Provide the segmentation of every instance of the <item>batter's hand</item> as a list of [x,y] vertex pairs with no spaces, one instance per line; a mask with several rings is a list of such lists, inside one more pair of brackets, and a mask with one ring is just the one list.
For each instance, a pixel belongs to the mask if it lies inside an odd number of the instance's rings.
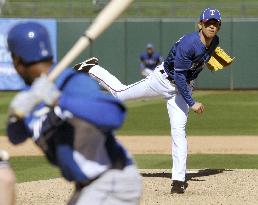
[[202,103],[196,102],[195,103],[191,108],[193,111],[199,114],[203,113],[204,111],[204,105]]
[[21,118],[22,118],[28,115],[39,102],[40,104],[40,99],[36,98],[33,93],[29,91],[22,91],[17,94],[11,102],[9,108],[9,116],[17,116]]
[[56,88],[55,84],[48,80],[47,76],[46,75],[42,75],[34,81],[32,85],[30,90],[23,91],[17,94],[12,101],[9,108],[9,115],[14,115],[19,117],[22,118],[30,114],[30,113],[34,108],[36,106],[41,102],[43,102],[48,105],[52,106],[54,105],[61,94],[57,87]]
[[60,92],[54,83],[49,80],[46,75],[42,74],[41,76],[34,80],[33,84],[32,84],[30,92],[32,92],[32,96],[33,95],[41,101],[45,102],[46,104],[51,106],[54,105],[61,94]]

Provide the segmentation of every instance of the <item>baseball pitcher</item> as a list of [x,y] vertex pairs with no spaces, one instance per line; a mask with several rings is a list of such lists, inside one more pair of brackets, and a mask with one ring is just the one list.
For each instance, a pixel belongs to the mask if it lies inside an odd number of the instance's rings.
[[[172,184],[171,193],[184,193],[187,187],[186,178],[187,143],[186,134],[186,125],[188,117],[189,108],[199,114],[204,112],[204,105],[200,102],[195,101],[192,96],[192,88],[193,82],[204,68],[205,63],[210,63],[209,61],[214,54],[215,49],[218,50],[219,38],[217,35],[221,26],[221,14],[216,8],[207,8],[201,13],[198,25],[199,30],[182,36],[177,42],[172,45],[167,57],[163,63],[155,68],[154,72],[142,80],[128,86],[121,83],[118,79],[103,68],[97,65],[90,69],[86,69],[85,62],[75,66],[76,70],[88,72],[91,77],[95,79],[115,96],[122,101],[159,96],[162,96],[167,102],[167,107],[169,115],[171,128],[171,133],[173,137],[172,150],[173,165],[172,172]],[[218,70],[223,66],[217,67],[216,65],[209,69]]]

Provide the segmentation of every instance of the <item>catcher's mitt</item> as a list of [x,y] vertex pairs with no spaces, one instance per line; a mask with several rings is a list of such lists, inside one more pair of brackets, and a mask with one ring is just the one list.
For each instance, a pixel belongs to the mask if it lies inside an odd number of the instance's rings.
[[221,48],[217,46],[213,54],[210,59],[206,64],[209,70],[213,71],[217,71],[223,69],[227,66],[231,64],[233,62],[234,58],[233,58],[228,54]]

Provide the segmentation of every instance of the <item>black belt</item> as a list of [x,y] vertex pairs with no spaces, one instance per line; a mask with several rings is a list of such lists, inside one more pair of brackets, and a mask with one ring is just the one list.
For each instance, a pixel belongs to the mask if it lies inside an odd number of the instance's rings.
[[[166,79],[168,79],[171,83],[176,84],[175,80],[170,76],[167,76]],[[164,70],[160,70],[160,71],[162,74],[166,73]],[[190,81],[189,80],[185,81],[189,84],[190,84]]]
[[79,182],[76,182],[75,184],[76,190],[80,190],[84,188],[84,187],[89,185],[100,177],[103,173],[98,176],[92,179]]
[[[174,79],[173,80],[171,76],[167,76],[166,79],[170,81],[171,83],[175,84],[175,80]],[[160,70],[161,74],[167,73],[163,70]]]

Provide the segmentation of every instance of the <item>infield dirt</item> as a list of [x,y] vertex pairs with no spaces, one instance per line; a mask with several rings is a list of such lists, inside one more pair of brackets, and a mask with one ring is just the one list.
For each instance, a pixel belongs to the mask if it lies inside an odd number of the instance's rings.
[[[192,136],[188,137],[188,142],[189,154],[258,154],[258,136],[222,136],[224,137],[216,136]],[[171,154],[171,136],[123,136],[118,138],[128,149],[132,154]],[[42,153],[36,145],[30,140],[28,140],[24,143],[20,145],[14,146],[9,143],[6,137],[0,137],[0,148],[6,150],[13,156],[29,156],[42,155]]]
[[[143,177],[143,193],[141,201],[141,205],[210,205],[255,205],[258,201],[258,170],[189,170],[187,175],[188,181],[188,187],[185,194],[181,195],[170,195],[170,170],[141,170]],[[48,180],[22,183],[17,185],[17,204],[22,205],[63,205],[68,201],[73,189],[73,185],[61,179],[52,179]]]

